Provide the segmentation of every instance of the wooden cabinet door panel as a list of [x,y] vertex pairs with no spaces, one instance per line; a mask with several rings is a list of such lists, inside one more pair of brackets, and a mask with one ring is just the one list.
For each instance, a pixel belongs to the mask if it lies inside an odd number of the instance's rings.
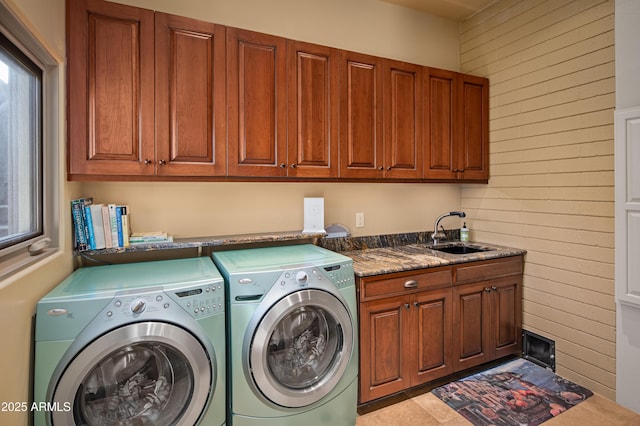
[[225,105],[225,28],[209,23],[156,12],[156,129],[157,175],[213,176],[226,174]]
[[289,176],[310,177],[334,177],[338,175],[338,113],[339,109],[338,78],[338,64],[337,51],[328,47],[293,41],[288,41],[288,142]]
[[417,332],[417,336],[410,341],[414,343],[410,352],[416,356],[413,363],[416,367],[411,385],[415,386],[450,374],[453,370],[451,359],[452,351],[451,331],[452,327],[452,289],[435,290],[417,294],[414,303],[416,326],[411,328]]
[[425,98],[427,102],[425,109],[425,120],[424,124],[426,129],[424,160],[424,177],[438,179],[452,179],[457,177],[455,171],[457,158],[454,151],[454,128],[455,80],[456,72],[430,68],[425,71]]
[[344,52],[340,62],[340,93],[341,97],[340,116],[340,176],[350,178],[382,178],[383,156],[382,146],[383,142],[383,121],[382,94],[383,86],[382,59],[371,56],[349,52]]
[[68,174],[138,175],[153,174],[154,144],[154,77],[153,73],[154,19],[153,11],[94,0],[80,0],[68,5],[68,140]]
[[422,135],[424,118],[422,111],[423,102],[422,97],[422,71],[423,67],[402,62],[386,60],[384,67],[384,93],[383,97],[384,107],[384,159],[385,177],[394,178],[421,178],[423,167],[422,160],[423,150]]
[[522,330],[521,331],[522,300],[521,283],[522,279],[522,275],[517,275],[492,281],[493,323],[493,330],[494,336],[492,340],[495,342],[495,357],[497,358],[511,354],[516,354],[521,352]]
[[285,176],[287,172],[286,165],[286,43],[284,38],[227,27],[227,53],[228,139],[228,175],[233,176]]
[[485,282],[454,287],[454,307],[453,311],[454,319],[454,372],[481,364],[490,360],[492,355],[492,350],[490,342],[490,289]]
[[361,403],[397,392],[409,386],[408,363],[404,352],[405,340],[409,331],[407,322],[409,313],[408,299],[403,297],[395,297],[361,304],[360,319],[360,350],[362,354],[360,368],[360,393]]
[[463,179],[484,180],[489,178],[488,169],[488,139],[489,135],[488,128],[488,91],[489,85],[486,79],[463,74],[459,74],[459,99],[458,116],[459,120],[457,126],[459,139],[457,143],[458,157],[458,167],[460,171],[459,177]]

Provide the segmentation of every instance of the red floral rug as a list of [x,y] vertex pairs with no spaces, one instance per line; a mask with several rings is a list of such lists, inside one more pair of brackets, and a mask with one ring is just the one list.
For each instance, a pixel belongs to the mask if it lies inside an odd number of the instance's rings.
[[592,395],[591,391],[565,379],[544,368],[524,359],[516,359],[504,364],[434,389],[431,392],[476,426],[481,425],[510,426],[524,425],[535,426],[571,408]]

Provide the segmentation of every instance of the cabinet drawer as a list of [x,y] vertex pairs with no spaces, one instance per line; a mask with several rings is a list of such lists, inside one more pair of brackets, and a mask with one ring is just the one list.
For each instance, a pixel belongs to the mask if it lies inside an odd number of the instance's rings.
[[360,295],[361,301],[374,298],[384,297],[421,290],[445,287],[452,285],[452,277],[451,268],[448,267],[428,272],[398,275],[392,274],[381,277],[365,278],[360,281]]
[[469,264],[465,264],[455,267],[455,284],[470,282],[475,282],[487,280],[511,275],[522,274],[522,256],[517,256],[489,261],[476,262]]

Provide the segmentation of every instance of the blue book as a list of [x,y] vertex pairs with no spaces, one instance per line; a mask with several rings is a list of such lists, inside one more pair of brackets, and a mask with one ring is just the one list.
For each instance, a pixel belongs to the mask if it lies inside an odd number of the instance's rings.
[[123,235],[122,222],[123,206],[116,206],[116,222],[117,226],[118,244],[119,247],[124,247],[124,240]]
[[91,212],[89,203],[84,206],[87,233],[88,237],[88,243],[89,249],[94,250],[96,249],[96,244],[93,224]]
[[87,241],[87,237],[85,233],[85,229],[83,217],[84,203],[84,199],[75,199],[71,201],[72,219],[73,220],[75,237],[74,239],[75,245],[76,250],[80,251],[84,251],[88,249]]

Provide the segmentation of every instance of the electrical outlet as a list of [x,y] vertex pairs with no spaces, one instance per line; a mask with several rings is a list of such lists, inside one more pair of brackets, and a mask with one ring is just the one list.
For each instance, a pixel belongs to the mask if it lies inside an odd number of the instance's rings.
[[364,213],[362,212],[358,212],[357,214],[356,212],[355,222],[356,222],[355,226],[358,228],[361,228],[365,226],[365,220]]

